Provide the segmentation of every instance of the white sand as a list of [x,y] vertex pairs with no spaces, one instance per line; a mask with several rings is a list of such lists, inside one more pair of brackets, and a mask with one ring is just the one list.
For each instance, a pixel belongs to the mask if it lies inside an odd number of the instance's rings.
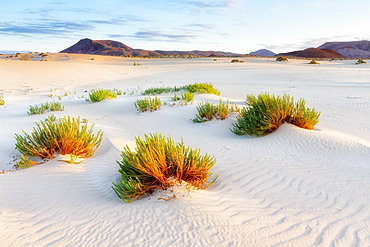
[[[370,65],[354,65],[355,61],[324,61],[319,65],[309,65],[303,60],[291,60],[287,62],[277,62],[272,59],[242,58],[245,64],[232,64],[230,59],[165,60],[127,59],[95,56],[95,61],[90,60],[91,56],[58,54],[52,56],[45,62],[0,59],[0,89],[6,102],[6,106],[0,106],[0,170],[6,170],[6,174],[0,174],[0,246],[242,246],[370,246]],[[211,82],[221,91],[221,98],[243,105],[246,94],[268,92],[279,95],[288,93],[298,99],[303,97],[309,106],[323,112],[313,132],[285,124],[275,132],[265,137],[236,136],[229,129],[235,120],[235,114],[226,120],[195,124],[189,120],[195,117],[196,105],[171,107],[167,105],[157,112],[137,114],[133,104],[143,89],[160,86],[179,86],[196,82]],[[185,144],[215,156],[218,160],[212,171],[220,176],[216,183],[205,190],[195,192],[176,200],[164,201],[152,196],[128,204],[120,201],[110,187],[119,177],[116,160],[120,160],[120,153],[126,144],[134,148],[134,137],[156,132],[171,135],[177,141],[184,137]],[[48,114],[27,116],[29,105],[58,99],[47,94],[60,95],[66,111],[54,112],[56,116],[80,116],[104,131],[104,141],[93,157],[86,159],[80,164],[68,164],[54,159],[44,164],[23,170],[10,171],[13,157],[19,154],[15,147],[14,133],[21,133],[21,129],[30,132],[35,122],[46,118]],[[88,105],[82,97],[89,90],[98,88],[119,89],[127,93],[113,100]],[[213,95],[196,95],[196,102],[205,101],[217,102],[220,97]],[[160,95],[162,100],[169,102],[172,94]],[[143,66],[131,66],[137,61]]]

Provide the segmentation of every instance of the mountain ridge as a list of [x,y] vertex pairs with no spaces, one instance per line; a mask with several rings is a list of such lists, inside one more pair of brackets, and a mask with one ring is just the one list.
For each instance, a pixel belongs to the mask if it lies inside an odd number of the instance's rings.
[[155,50],[155,51],[140,49],[135,49],[120,42],[111,40],[93,40],[86,38],[82,39],[75,44],[61,51],[60,53],[68,53],[87,54],[102,55],[125,56],[133,56],[137,57],[152,56],[177,55],[205,56],[235,56],[242,55],[236,53],[216,51],[197,51],[199,50],[191,51],[169,51]]

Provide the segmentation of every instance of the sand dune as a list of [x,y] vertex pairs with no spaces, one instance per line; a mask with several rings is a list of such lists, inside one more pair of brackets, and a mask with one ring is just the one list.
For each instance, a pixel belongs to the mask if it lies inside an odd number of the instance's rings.
[[[308,65],[306,60],[291,60],[287,63],[280,63],[268,58],[241,58],[245,64],[232,64],[228,58],[186,60],[134,59],[83,55],[55,54],[47,62],[0,59],[1,92],[6,102],[5,106],[0,106],[0,170],[6,170],[5,174],[0,174],[0,246],[370,246],[370,71],[366,65],[356,66],[354,61],[321,61],[319,66]],[[218,161],[212,170],[220,178],[205,190],[182,195],[178,200],[164,201],[154,195],[126,204],[119,200],[110,186],[119,176],[116,160],[120,160],[120,153],[125,145],[134,146],[134,137],[155,132],[169,134],[178,142],[183,136],[185,144],[215,156]],[[19,155],[14,146],[14,133],[29,132],[37,121],[45,119],[48,114],[27,116],[29,105],[58,99],[59,95],[66,111],[53,113],[57,116],[71,115],[86,118],[105,133],[103,142],[95,155],[79,164],[68,164],[56,158],[44,164],[23,170],[11,171],[13,157]],[[285,123],[276,132],[264,137],[235,136],[229,129],[235,121],[235,114],[223,121],[215,120],[199,124],[189,121],[196,116],[196,102],[202,101],[217,102],[221,98],[243,106],[246,94],[257,94],[267,92],[279,95],[287,93],[298,99],[304,97],[308,106],[322,112],[320,121],[312,132]],[[203,94],[196,95],[194,104],[186,106],[164,106],[157,112],[136,113],[133,102],[142,97],[139,92],[149,87],[166,86],[180,86],[195,82],[211,82],[221,91],[221,96]],[[126,93],[116,99],[93,104],[85,102],[86,91],[98,88],[117,88]],[[163,101],[171,102],[172,94],[158,95]],[[140,62],[142,66],[132,66],[134,62]]]

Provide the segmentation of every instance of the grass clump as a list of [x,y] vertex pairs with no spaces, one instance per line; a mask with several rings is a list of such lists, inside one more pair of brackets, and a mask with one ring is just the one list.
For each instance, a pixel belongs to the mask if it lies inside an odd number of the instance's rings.
[[232,132],[238,135],[244,135],[246,134],[254,136],[264,136],[275,131],[280,125],[286,122],[306,129],[312,129],[319,120],[320,113],[316,112],[314,108],[307,108],[305,105],[305,100],[301,99],[296,103],[294,102],[294,98],[287,94],[282,97],[268,94],[261,94],[257,96],[251,95],[247,95],[246,103],[249,107],[242,109],[239,116],[237,118],[237,123],[233,124]]
[[188,91],[192,93],[207,94],[211,94],[220,95],[220,91],[215,88],[214,89],[214,85],[210,83],[195,83],[193,84],[189,84],[187,85],[182,87],[183,90]]
[[130,202],[145,194],[151,193],[154,189],[159,188],[164,190],[174,185],[174,181],[180,182],[184,181],[197,188],[204,189],[207,184],[206,180],[213,174],[210,171],[216,162],[215,158],[208,155],[201,155],[199,149],[192,149],[184,145],[183,141],[180,143],[175,143],[171,137],[165,137],[160,134],[153,134],[149,135],[145,135],[143,140],[136,136],[136,147],[135,151],[131,151],[127,145],[121,154],[122,160],[117,162],[120,168],[119,171],[121,178],[117,183],[113,183],[112,188],[120,199],[126,202]]
[[89,98],[85,100],[90,103],[94,103],[99,102],[103,100],[111,99],[115,99],[117,96],[118,91],[114,89],[115,90],[99,89],[95,89],[91,91],[88,96]]
[[230,112],[237,112],[240,110],[239,109],[235,104],[231,104],[228,100],[224,103],[220,98],[220,103],[218,104],[212,104],[208,102],[202,102],[198,104],[197,109],[198,112],[195,119],[191,120],[196,123],[200,123],[212,120],[214,118],[222,120],[226,119],[229,116]]
[[308,64],[321,64],[315,60],[311,60]]
[[176,90],[176,88],[166,87],[153,87],[148,89],[147,89],[141,93],[143,94],[141,95],[155,95],[165,93],[167,93],[179,91],[180,90]]
[[280,56],[276,58],[276,61],[287,61],[289,60],[285,57]]
[[24,136],[15,134],[16,144],[16,149],[22,154],[28,156],[36,156],[45,159],[53,159],[55,154],[59,153],[63,155],[68,154],[84,158],[92,156],[97,148],[98,148],[102,140],[103,132],[99,130],[97,134],[93,134],[93,125],[89,128],[87,122],[82,124],[80,118],[66,117],[57,119],[53,116],[37,123],[30,134],[28,134],[22,129]]
[[245,61],[237,59],[233,59],[232,61],[231,59],[231,63],[244,63]]
[[139,112],[152,111],[150,112],[158,110],[161,108],[162,104],[161,100],[157,97],[152,98],[150,97],[145,97],[145,98],[141,100],[137,100],[134,104],[136,108]]
[[32,106],[31,104],[28,112],[27,110],[28,115],[32,115],[41,114],[45,113],[45,111],[64,111],[64,106],[59,102],[54,101],[52,102],[46,102],[44,105],[42,102],[40,106],[36,105]]
[[356,64],[356,65],[359,64],[366,64],[366,61],[362,60],[364,59],[359,59]]
[[188,91],[187,91],[181,95],[181,99],[186,102],[188,103],[194,100],[194,94]]
[[2,94],[0,96],[0,106],[1,106],[5,105],[5,101]]

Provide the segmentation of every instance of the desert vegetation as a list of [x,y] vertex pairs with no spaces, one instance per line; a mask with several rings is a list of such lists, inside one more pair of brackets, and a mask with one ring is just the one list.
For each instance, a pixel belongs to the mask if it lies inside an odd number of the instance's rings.
[[1,106],[5,105],[5,101],[3,96],[4,95],[0,94],[0,106]]
[[280,56],[276,58],[276,61],[287,61],[289,60],[285,57]]
[[53,159],[55,154],[68,154],[84,158],[92,156],[101,143],[103,134],[104,133],[100,130],[94,135],[93,129],[94,125],[88,128],[88,121],[82,124],[80,118],[74,118],[69,116],[57,119],[54,115],[36,124],[31,133],[32,134],[27,134],[23,129],[22,131],[24,135],[15,134],[16,144],[15,143],[16,148],[22,155],[29,156],[36,156],[43,159]]
[[315,60],[311,60],[308,64],[321,64]]
[[27,110],[28,115],[42,114],[46,112],[44,111],[62,111],[64,110],[64,106],[59,102],[54,101],[52,102],[46,102],[45,104],[41,103],[39,107],[39,105],[33,105],[35,106],[30,105],[28,112]]
[[214,87],[214,85],[210,83],[192,83],[194,84],[190,84],[180,87],[158,87],[146,89],[146,90],[141,93],[144,95],[153,95],[172,92],[187,91],[192,93],[205,94],[211,94],[220,95],[220,91]]
[[245,63],[245,61],[237,59],[233,59],[232,61],[231,59],[231,63]]
[[214,118],[222,120],[226,119],[229,116],[230,112],[237,112],[240,110],[239,109],[236,105],[231,103],[227,100],[226,102],[222,102],[221,98],[219,104],[212,104],[208,102],[202,102],[198,104],[196,118],[192,119],[192,121],[196,123],[200,123],[212,120]]
[[362,60],[364,59],[359,59],[356,64],[356,65],[359,64],[366,64],[366,61]]
[[114,99],[119,95],[121,94],[121,91],[120,91],[116,89],[111,90],[105,89],[95,89],[91,91],[88,96],[89,98],[85,100],[90,103],[94,103],[99,102],[103,100]]
[[161,108],[162,104],[161,100],[157,97],[145,97],[145,98],[141,100],[137,100],[134,104],[136,109],[140,112],[150,111],[150,112],[158,110]]
[[122,160],[117,162],[120,168],[119,171],[121,178],[117,183],[113,183],[112,188],[120,199],[126,202],[130,202],[138,198],[143,195],[147,194],[158,188],[164,190],[172,186],[177,182],[185,181],[190,185],[203,190],[207,184],[207,180],[212,174],[210,170],[216,162],[216,159],[207,154],[202,156],[199,149],[192,149],[184,145],[183,141],[179,143],[175,143],[170,136],[166,137],[159,134],[145,135],[144,140],[136,136],[136,147],[135,151],[131,151],[127,145],[121,153]]
[[275,131],[278,127],[284,123],[289,123],[305,129],[312,129],[319,121],[320,112],[316,112],[314,108],[307,108],[305,105],[305,100],[301,99],[295,103],[294,98],[287,94],[281,97],[265,93],[257,96],[251,95],[247,95],[246,103],[249,107],[242,108],[238,117],[237,118],[237,123],[233,124],[232,132],[238,135],[244,135],[246,134],[254,136],[264,136]]

